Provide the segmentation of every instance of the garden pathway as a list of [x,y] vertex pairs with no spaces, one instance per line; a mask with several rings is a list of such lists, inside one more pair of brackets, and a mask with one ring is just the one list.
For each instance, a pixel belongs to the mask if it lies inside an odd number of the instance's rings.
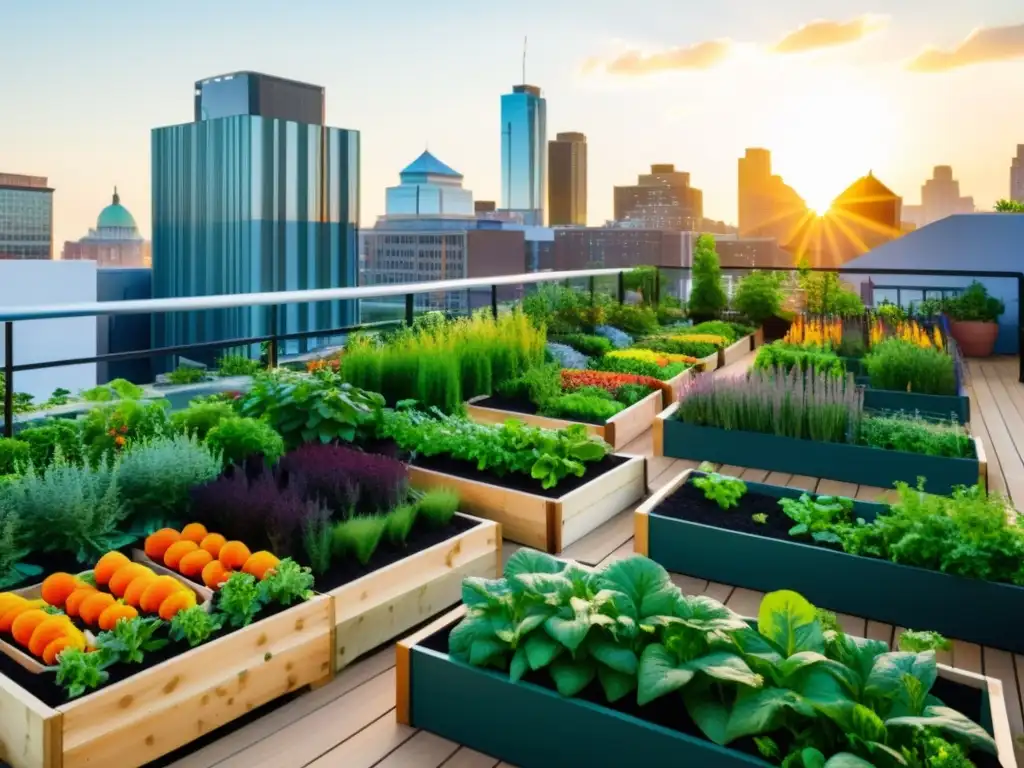
[[[507,764],[424,731],[395,723],[395,652],[390,645],[344,670],[335,680],[317,690],[305,693],[265,713],[254,712],[243,724],[192,745],[192,753],[160,761],[175,768],[413,768],[510,768]],[[1024,385],[1018,383],[1016,358],[969,362],[968,369],[974,433],[981,436],[988,454],[990,487],[1011,496],[1018,510],[1024,510]],[[953,651],[941,654],[940,662],[1002,679],[1013,734],[1023,734],[1024,656],[955,641]],[[564,555],[595,566],[633,553],[633,506],[565,550]],[[803,476],[726,466],[719,469],[746,479],[871,500],[885,498],[886,490]],[[762,593],[676,574],[672,579],[689,594],[707,594],[746,616],[757,615]],[[698,466],[696,462],[651,457],[652,437],[648,431],[622,452],[649,456],[648,478],[651,490],[659,488],[685,469]],[[845,631],[895,643],[902,628],[839,614]],[[733,375],[747,369],[749,358],[714,374]],[[519,547],[507,541],[504,550],[506,558]],[[1018,739],[1018,759],[1024,767],[1024,751]]]

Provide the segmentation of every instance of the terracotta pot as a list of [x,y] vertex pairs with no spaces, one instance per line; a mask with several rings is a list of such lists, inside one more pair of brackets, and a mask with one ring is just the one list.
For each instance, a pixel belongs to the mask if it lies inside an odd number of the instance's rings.
[[970,357],[986,357],[991,356],[997,339],[999,327],[996,322],[968,321],[957,321],[950,319],[950,333],[960,348],[963,355]]

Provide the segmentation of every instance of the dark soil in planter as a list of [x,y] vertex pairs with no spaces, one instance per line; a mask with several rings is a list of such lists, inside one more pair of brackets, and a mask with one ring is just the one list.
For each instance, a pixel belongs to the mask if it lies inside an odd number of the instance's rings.
[[[538,415],[538,407],[530,401],[525,399],[509,398],[493,395],[472,404],[476,406],[530,415]],[[592,420],[575,416],[571,417],[550,417],[566,421],[570,421],[600,426],[607,424],[607,420]]]
[[[56,670],[37,674],[30,672],[5,654],[0,653],[0,674],[12,680],[48,706],[56,707],[69,702],[62,686],[56,684]],[[140,664],[127,664],[117,663],[107,668],[110,679],[99,688],[85,694],[82,698],[86,698],[89,694],[103,689],[191,650],[199,650],[211,642],[237,631],[237,629],[225,626],[202,645],[192,649],[184,642],[179,643],[171,642],[160,650],[145,654],[144,661]],[[275,605],[266,607],[258,614],[254,624],[291,608],[292,606]],[[4,634],[3,639],[12,645],[20,648],[9,634]],[[159,637],[167,637],[166,632],[160,632]]]
[[[406,547],[401,547],[382,541],[367,565],[363,566],[354,557],[332,558],[332,566],[324,575],[315,575],[314,589],[318,592],[325,593],[356,580],[362,577],[459,535],[478,526],[483,523],[456,515],[448,526],[436,528],[417,522],[406,541]],[[303,559],[300,555],[297,560]]]
[[[646,722],[700,739],[704,738],[703,734],[688,714],[680,696],[670,694],[641,707],[637,704],[635,691],[614,703],[609,703],[597,678],[575,698],[637,718]],[[981,690],[943,679],[938,679],[932,689],[932,693],[950,707],[962,713],[975,722],[980,722],[984,694]],[[455,625],[451,625],[423,640],[420,645],[441,653],[448,653],[448,636]],[[522,680],[550,690],[556,690],[549,674],[542,672],[528,672]],[[746,754],[761,757],[752,738],[741,738],[729,744],[728,748]],[[986,754],[971,753],[969,756],[978,768],[999,768],[1000,764],[996,757]],[[789,748],[791,737],[787,732],[780,731],[771,734],[785,754]]]
[[570,476],[564,478],[552,489],[543,489],[539,481],[525,474],[511,473],[499,475],[491,471],[478,471],[474,462],[463,461],[444,456],[411,455],[407,452],[403,452],[391,441],[377,441],[363,446],[365,451],[399,458],[417,467],[514,490],[533,494],[552,499],[557,499],[587,484],[596,478],[629,461],[629,457],[608,454],[599,462],[585,464],[586,470],[582,477]]

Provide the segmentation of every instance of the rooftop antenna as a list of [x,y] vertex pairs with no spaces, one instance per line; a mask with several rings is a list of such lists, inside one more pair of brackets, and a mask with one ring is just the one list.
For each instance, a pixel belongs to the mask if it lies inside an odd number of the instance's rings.
[[522,82],[524,86],[526,83],[526,68],[527,46],[527,37],[524,36],[523,54],[522,67]]

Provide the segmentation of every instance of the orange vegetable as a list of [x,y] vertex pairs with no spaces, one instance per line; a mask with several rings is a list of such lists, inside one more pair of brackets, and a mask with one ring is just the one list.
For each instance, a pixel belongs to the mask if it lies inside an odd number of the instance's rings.
[[20,613],[14,620],[11,627],[11,633],[15,641],[20,645],[27,647],[35,629],[45,621],[52,617],[41,608],[33,608]]
[[70,574],[62,572],[50,574],[41,584],[41,597],[48,605],[62,607],[68,596],[81,584],[76,577]]
[[159,607],[159,614],[160,618],[166,621],[170,621],[180,611],[196,605],[196,598],[195,593],[187,589],[172,594],[162,601]]
[[229,541],[224,544],[219,553],[218,558],[223,565],[227,568],[233,570],[241,569],[252,553],[245,544],[240,541]]
[[10,608],[23,603],[27,601],[23,596],[8,592],[5,593],[0,593],[0,618]]
[[208,552],[202,549],[198,549],[185,555],[179,562],[178,569],[185,577],[196,577],[200,575],[204,567],[213,560],[213,556]]
[[57,663],[59,654],[68,647],[76,647],[75,642],[71,637],[64,635],[55,639],[46,646],[41,656],[44,663],[48,666],[52,666]]
[[200,523],[190,523],[181,530],[181,539],[191,541],[199,545],[208,534],[207,529]]
[[67,599],[64,606],[66,614],[70,617],[78,617],[81,604],[88,596],[97,592],[97,589],[89,585],[85,585],[77,588]]
[[225,537],[218,533],[211,533],[204,537],[200,544],[200,548],[210,553],[214,558],[218,557],[221,549],[226,542]]
[[46,603],[41,600],[26,600],[7,609],[0,618],[0,632],[11,632],[13,622],[21,613],[38,608],[41,609]]
[[225,567],[219,560],[213,560],[204,567],[202,573],[203,583],[211,589],[218,589],[221,584],[229,578],[231,571]]
[[136,578],[140,576],[153,573],[151,569],[146,566],[139,563],[130,563],[119,568],[111,578],[108,584],[109,591],[115,596],[119,598],[123,596],[130,583]]
[[123,594],[123,600],[127,605],[139,608],[142,596],[146,588],[159,577],[154,573],[150,573],[138,576],[132,580],[128,587]]
[[162,575],[149,584],[143,592],[139,605],[144,613],[155,613],[159,611],[160,606],[165,599],[173,593],[188,589],[172,576]]
[[144,550],[147,556],[161,562],[166,551],[171,545],[180,540],[181,537],[178,531],[169,528],[165,528],[157,531],[146,538],[144,545]]
[[198,550],[198,546],[195,542],[187,540],[181,540],[171,545],[165,553],[163,561],[166,566],[171,569],[178,570],[180,561],[185,555]]
[[79,617],[86,624],[90,626],[96,626],[100,616],[105,609],[116,602],[115,598],[110,594],[102,592],[98,592],[87,597],[79,606]]
[[242,569],[244,572],[254,576],[257,580],[262,580],[265,576],[268,570],[274,567],[280,562],[278,558],[268,551],[258,551],[250,556],[246,561]]
[[122,619],[131,619],[138,616],[138,612],[133,606],[120,603],[113,603],[103,610],[99,617],[99,629],[106,631],[113,630],[117,622]]
[[66,615],[52,615],[37,626],[32,633],[28,644],[28,648],[31,654],[37,657],[42,657],[44,650],[50,643],[59,638],[68,636],[69,629],[73,626]]
[[100,558],[95,567],[93,573],[97,585],[104,586],[108,584],[111,578],[119,568],[132,562],[127,556],[117,551],[109,551]]

